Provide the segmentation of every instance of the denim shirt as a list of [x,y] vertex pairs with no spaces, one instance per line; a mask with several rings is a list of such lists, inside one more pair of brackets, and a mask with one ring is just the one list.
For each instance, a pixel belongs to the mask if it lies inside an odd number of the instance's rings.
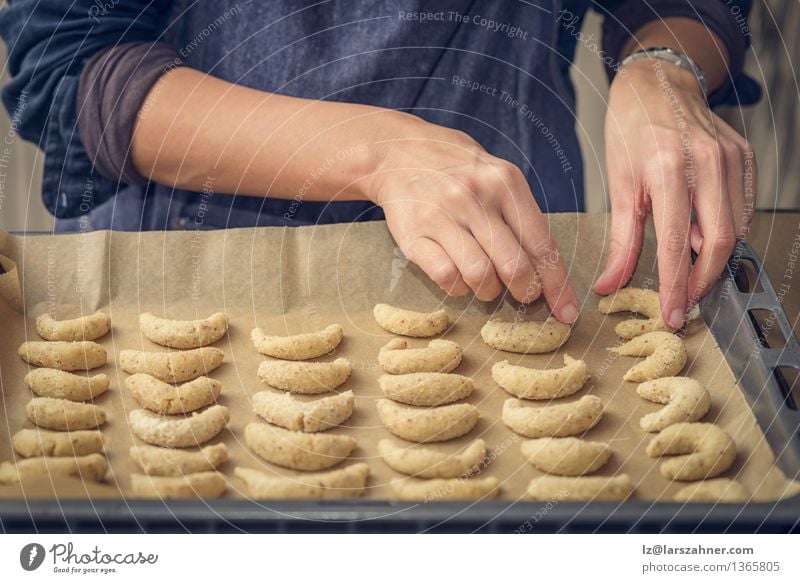
[[[590,2],[586,0],[540,0],[517,2],[491,0],[322,2],[221,0],[211,3],[159,0],[144,4],[114,0],[54,0],[47,3],[19,0],[0,13],[0,32],[9,47],[9,65],[14,78],[1,94],[7,110],[17,113],[16,126],[21,136],[38,144],[45,154],[43,197],[47,208],[58,217],[59,230],[79,229],[78,216],[88,215],[89,227],[132,230],[280,225],[291,226],[382,218],[381,209],[368,202],[304,202],[301,187],[294,199],[256,198],[216,193],[211,183],[203,192],[190,192],[158,184],[126,185],[105,178],[95,171],[76,130],[76,92],[83,62],[100,49],[126,41],[167,42],[175,48],[185,64],[225,80],[266,91],[300,97],[362,103],[407,111],[431,122],[464,131],[494,155],[510,160],[522,169],[541,208],[546,212],[583,210],[583,167],[575,129],[575,94],[568,75],[583,18],[591,4],[611,11],[618,2]],[[758,97],[758,87],[742,75],[716,99],[721,103],[750,102]],[[317,176],[329,161],[321,160],[318,170]]]

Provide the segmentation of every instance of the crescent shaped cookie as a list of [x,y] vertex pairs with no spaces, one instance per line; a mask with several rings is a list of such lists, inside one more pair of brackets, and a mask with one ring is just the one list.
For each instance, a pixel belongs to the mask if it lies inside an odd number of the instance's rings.
[[642,383],[637,388],[637,393],[642,397],[648,400],[667,405],[659,411],[643,416],[640,421],[641,428],[647,432],[657,432],[675,423],[700,421],[710,409],[711,402],[709,393],[701,383],[688,377],[664,377]]
[[523,442],[521,446],[522,455],[535,467],[545,473],[567,476],[577,476],[592,473],[604,466],[609,460],[611,456],[611,450],[607,443],[587,441],[573,437],[556,438],[544,437]]
[[253,411],[268,422],[292,431],[311,433],[322,431],[341,424],[353,414],[355,399],[353,391],[348,391],[328,397],[306,402],[301,401],[289,394],[266,391],[256,393],[253,397]]
[[547,405],[542,407],[525,407],[519,399],[509,399],[505,401],[502,413],[502,419],[504,424],[517,434],[534,439],[544,437],[566,437],[582,434],[596,425],[601,419],[603,412],[603,403],[598,397],[591,395],[582,396],[577,402]]
[[255,328],[250,335],[257,351],[262,354],[272,357],[285,360],[305,360],[315,358],[332,352],[340,343],[343,337],[343,328],[337,324],[332,324],[324,329],[313,332],[289,336],[268,335],[260,328]]
[[415,373],[399,375],[382,375],[378,380],[381,391],[387,398],[401,403],[418,406],[433,406],[446,404],[466,398],[474,391],[474,384],[472,379],[457,374],[429,373]]
[[12,436],[12,445],[16,453],[23,457],[76,457],[102,452],[105,445],[102,432],[98,430],[58,431],[50,431],[42,429],[22,429]]
[[86,481],[97,482],[103,481],[108,470],[108,463],[106,458],[102,455],[95,453],[89,455],[74,457],[37,457],[20,460],[16,462],[0,462],[0,484],[10,484],[20,481],[33,478],[46,478],[51,479],[61,476],[78,477]]
[[220,312],[212,314],[209,318],[193,320],[173,320],[158,317],[147,312],[141,314],[139,318],[142,334],[154,343],[167,347],[179,349],[194,349],[206,346],[215,342],[222,338],[228,330],[228,320],[225,314]]
[[416,337],[430,337],[440,334],[447,328],[449,321],[447,313],[442,309],[429,313],[418,312],[399,308],[386,304],[378,304],[374,307],[373,314],[376,322],[386,331],[405,336]]
[[171,352],[148,352],[132,350],[122,350],[119,355],[119,364],[124,371],[130,374],[148,374],[162,381],[170,383],[180,383],[192,380],[201,376],[206,376],[222,364],[224,357],[224,351],[214,347],[204,347],[191,350]]
[[245,429],[245,441],[250,449],[266,461],[287,468],[306,471],[316,471],[328,469],[338,464],[348,457],[355,450],[357,443],[353,437],[326,433],[305,433],[291,431],[271,425],[260,423],[249,423]]
[[327,472],[309,473],[293,477],[270,475],[263,472],[241,467],[236,468],[235,475],[245,483],[250,497],[254,499],[340,499],[362,497],[365,493],[366,485],[370,472],[368,465],[363,463],[357,463],[342,469]]
[[183,449],[175,449],[146,445],[139,445],[131,447],[129,451],[132,458],[147,475],[173,477],[214,470],[229,459],[228,447],[223,442],[218,444],[206,446],[199,450],[192,451]]
[[37,396],[66,399],[73,401],[85,401],[92,400],[107,391],[110,385],[108,377],[104,374],[99,374],[92,376],[85,376],[50,368],[36,368],[27,373],[23,381]]
[[26,413],[29,420],[38,426],[48,429],[60,431],[70,431],[94,429],[106,423],[107,415],[103,409],[93,404],[74,402],[66,400],[43,397],[31,399],[26,407]]
[[604,315],[621,312],[630,312],[643,315],[647,319],[632,319],[621,322],[615,327],[615,332],[624,339],[630,339],[645,333],[655,331],[672,331],[661,316],[659,295],[657,291],[639,288],[623,288],[608,296],[601,298],[598,303],[598,310]]
[[742,484],[735,480],[724,478],[717,478],[693,483],[682,488],[675,494],[674,500],[681,503],[690,502],[723,503],[744,503],[752,500],[752,495]]
[[692,481],[716,477],[731,467],[736,457],[736,445],[732,438],[719,426],[708,423],[677,423],[667,427],[654,437],[647,447],[646,452],[651,458],[667,455],[677,456],[662,463],[660,471],[665,478],[675,480]]
[[378,444],[378,452],[386,464],[391,468],[399,472],[419,478],[456,478],[477,473],[485,461],[486,455],[486,443],[481,439],[475,440],[460,452],[456,454],[448,454],[430,447],[399,445],[388,439],[381,439]]
[[677,336],[668,332],[657,331],[644,334],[636,337],[622,345],[607,349],[612,353],[625,356],[647,356],[645,360],[635,365],[624,374],[624,380],[635,382],[642,382],[663,377],[674,376],[681,372],[689,358],[683,340]]
[[139,373],[125,379],[125,384],[140,406],[157,413],[170,415],[188,413],[215,403],[221,394],[221,383],[208,377],[199,377],[193,380],[177,386],[163,382],[152,376]]
[[258,375],[263,382],[281,390],[302,394],[318,394],[331,391],[344,383],[349,377],[352,371],[350,363],[345,358],[339,358],[332,362],[263,361],[260,365],[258,371]]
[[[630,312],[643,315],[647,319],[631,319],[618,323],[615,328],[617,335],[624,339],[628,340],[646,333],[656,331],[672,332],[674,330],[662,319],[661,314],[659,296],[658,292],[654,290],[638,288],[623,288],[612,294],[599,300],[597,309],[604,314],[609,314],[621,312]],[[688,316],[686,320],[691,321],[699,317],[699,307],[696,306]]]
[[468,404],[460,404],[448,405],[432,408],[420,408],[403,405],[387,399],[378,399],[376,402],[379,418],[391,433],[405,440],[415,442],[439,442],[451,440],[469,433],[476,425],[480,416],[479,410],[475,406]]
[[492,368],[492,377],[498,385],[511,394],[522,399],[540,400],[560,398],[574,394],[581,389],[590,377],[585,361],[574,359],[568,355],[564,355],[564,367],[557,369],[550,369],[544,370],[514,365],[505,360],[497,363]]
[[609,478],[600,476],[567,477],[547,475],[535,478],[530,482],[527,492],[527,498],[538,501],[573,501],[577,502],[590,501],[621,501],[626,499],[634,493],[634,486],[630,477],[626,473]]
[[409,348],[406,339],[393,339],[380,350],[378,357],[379,364],[385,372],[396,375],[414,373],[449,373],[458,367],[462,360],[462,350],[457,343],[449,340],[439,339],[431,340],[426,348]]
[[498,350],[509,352],[527,354],[536,354],[552,352],[562,346],[569,338],[571,327],[550,316],[543,322],[512,322],[495,319],[489,320],[481,330],[481,336],[486,344]]
[[36,318],[36,328],[40,336],[46,340],[53,341],[90,341],[98,339],[108,333],[110,329],[110,317],[106,314],[99,312],[86,316],[67,320],[55,320],[49,313],[45,313]]
[[166,417],[144,409],[131,410],[128,417],[131,430],[134,434],[148,444],[173,448],[190,447],[202,444],[210,440],[224,430],[230,419],[228,408],[220,405],[215,405],[199,412],[195,412],[189,416],[173,417]]
[[95,342],[87,341],[67,342],[29,341],[22,344],[18,351],[20,357],[27,362],[35,366],[57,369],[64,371],[89,370],[103,366],[107,361],[107,354],[104,348]]

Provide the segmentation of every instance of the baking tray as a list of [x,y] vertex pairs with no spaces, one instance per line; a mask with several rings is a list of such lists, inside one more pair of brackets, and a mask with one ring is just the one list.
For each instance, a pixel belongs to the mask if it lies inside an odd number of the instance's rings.
[[[26,500],[0,500],[0,528],[4,533],[167,532],[215,533],[220,532],[314,533],[335,532],[644,532],[800,532],[800,496],[769,503],[727,504],[685,504],[632,500],[622,503],[555,503],[492,501],[408,503],[381,501],[320,501],[180,500],[176,501],[36,499]],[[756,253],[745,243],[739,244],[719,282],[700,304],[701,314],[723,353],[775,455],[778,466],[789,478],[800,476],[800,387],[791,387],[784,370],[800,371],[800,348],[773,287]],[[771,327],[766,331],[756,314],[770,313]],[[773,347],[775,325],[785,340],[780,347]]]

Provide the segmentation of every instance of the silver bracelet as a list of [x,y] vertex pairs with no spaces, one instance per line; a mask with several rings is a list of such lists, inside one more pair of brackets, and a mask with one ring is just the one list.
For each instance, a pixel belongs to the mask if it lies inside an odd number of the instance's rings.
[[697,79],[704,95],[708,95],[706,75],[693,59],[684,54],[667,47],[658,47],[645,49],[633,52],[621,61],[620,68],[625,66],[630,63],[644,58],[663,60],[682,68],[692,73]]

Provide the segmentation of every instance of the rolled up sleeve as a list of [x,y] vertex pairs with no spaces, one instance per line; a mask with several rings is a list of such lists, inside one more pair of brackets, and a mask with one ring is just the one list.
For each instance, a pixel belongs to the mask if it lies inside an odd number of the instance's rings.
[[609,63],[618,61],[626,43],[637,31],[650,22],[671,17],[682,17],[697,20],[718,36],[728,52],[730,60],[728,81],[709,96],[710,105],[747,105],[757,102],[760,96],[760,86],[743,73],[745,54],[750,45],[750,32],[747,20],[752,0],[650,0],[646,2],[639,0],[617,0],[600,3],[605,13],[603,28],[603,47],[606,54],[612,58],[605,64],[609,78],[613,78],[616,71]]
[[97,171],[79,136],[77,100],[80,77],[86,62],[94,55],[110,47],[129,42],[156,42],[164,27],[164,20],[171,1],[99,3],[93,0],[64,0],[45,2],[34,0],[11,1],[0,13],[0,34],[8,48],[8,69],[13,79],[2,89],[2,102],[12,117],[17,133],[23,138],[36,144],[45,153],[42,195],[46,207],[58,218],[75,217],[88,212],[115,194],[120,187],[120,183],[103,176]]

